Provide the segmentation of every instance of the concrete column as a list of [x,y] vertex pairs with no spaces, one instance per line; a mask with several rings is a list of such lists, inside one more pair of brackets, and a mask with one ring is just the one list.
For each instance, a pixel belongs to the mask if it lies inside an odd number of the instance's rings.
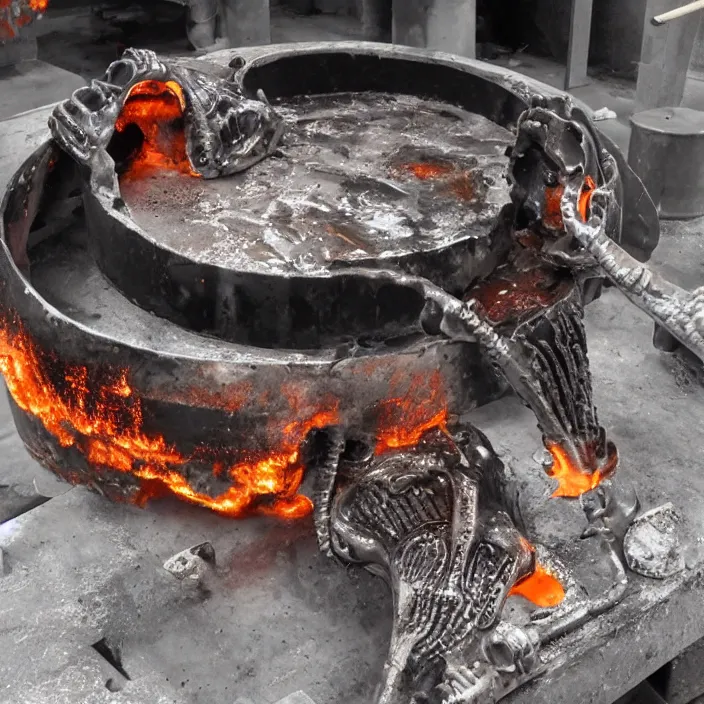
[[365,40],[386,42],[391,40],[390,32],[392,23],[392,0],[358,0],[358,10],[362,20],[363,34]]
[[681,6],[684,0],[648,0],[646,10],[641,56],[639,67],[636,96],[636,111],[659,107],[679,107],[683,98],[686,79],[691,57],[701,18],[701,11],[657,27],[650,23],[651,17]]
[[38,50],[36,37],[30,37],[20,36],[0,43],[0,68],[9,66],[13,66],[22,62],[31,61],[36,59]]
[[270,24],[270,13],[269,0],[222,0],[224,20],[228,39],[231,47],[235,48],[245,46],[252,46],[271,43]]
[[471,58],[475,58],[476,46],[476,0],[393,0],[393,43],[448,52]]
[[32,61],[37,59],[38,52],[37,39],[37,26],[35,21],[29,25],[22,27],[17,37],[4,41],[0,41],[0,67],[14,66],[23,62]]

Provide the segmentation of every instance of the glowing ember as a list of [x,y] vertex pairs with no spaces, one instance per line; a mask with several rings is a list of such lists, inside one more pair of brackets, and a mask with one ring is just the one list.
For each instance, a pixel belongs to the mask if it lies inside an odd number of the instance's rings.
[[564,588],[557,578],[541,565],[536,563],[536,567],[532,574],[526,577],[514,585],[509,592],[509,596],[521,596],[540,608],[552,608],[558,606],[565,598]]
[[114,129],[119,133],[124,133],[131,124],[138,127],[144,138],[137,154],[131,159],[127,172],[122,175],[122,179],[133,179],[143,177],[157,170],[170,170],[193,176],[199,176],[192,168],[186,149],[186,141],[183,125],[183,111],[186,104],[182,88],[175,82],[144,81],[135,85],[130,91]]
[[416,178],[423,181],[436,180],[442,182],[448,192],[461,200],[470,201],[475,200],[477,196],[477,191],[474,174],[470,171],[462,169],[452,164],[432,162],[412,162],[398,165],[394,169],[403,173],[410,173]]
[[401,166],[401,170],[407,171],[420,180],[427,180],[436,179],[450,175],[455,171],[454,167],[448,164],[430,163],[408,163]]
[[481,282],[465,295],[465,300],[475,299],[481,307],[483,313],[492,323],[499,324],[527,313],[546,308],[552,305],[569,292],[570,285],[563,280],[558,280],[547,270],[538,268],[527,271],[506,273],[506,276],[494,276]]
[[419,374],[413,375],[410,380],[407,393],[403,396],[391,398],[382,402],[380,407],[375,454],[379,455],[390,450],[417,445],[424,433],[433,428],[439,428],[446,432],[446,425],[448,417],[447,405],[440,372],[436,371],[429,378]]
[[[547,228],[557,230],[563,229],[562,215],[561,210],[562,198],[564,194],[564,186],[560,185],[545,189],[545,197],[543,223]],[[588,216],[588,211],[593,191],[596,189],[596,185],[591,176],[587,176],[580,195],[578,205],[578,209],[583,221],[587,222]]]
[[[179,469],[191,460],[166,443],[162,436],[150,436],[143,431],[142,400],[130,385],[128,370],[104,368],[96,370],[81,366],[61,366],[54,357],[37,347],[18,323],[10,331],[7,325],[0,328],[0,369],[15,403],[23,410],[38,419],[63,447],[76,447],[92,465],[130,474],[140,479],[141,492],[138,503],[168,493],[230,517],[237,517],[253,512],[296,518],[308,514],[312,508],[310,500],[296,493],[304,476],[299,449],[309,430],[337,422],[337,409],[334,403],[304,419],[289,423],[283,431],[280,446],[277,452],[225,467],[214,462],[213,473],[228,475],[234,485],[216,498],[195,491]],[[55,368],[63,369],[58,377]]]
[[20,3],[15,0],[0,0],[0,41],[5,41],[16,37],[18,29],[31,23],[37,15],[41,15],[48,8],[49,0],[20,0]]
[[[564,449],[556,444],[548,444],[547,448],[553,459],[553,463],[547,474],[558,482],[558,487],[551,496],[556,497],[563,497],[576,498],[595,488],[614,471],[619,457],[614,449],[604,467],[594,469],[591,473],[586,473],[575,464]],[[596,460],[592,459],[591,466],[596,466]]]

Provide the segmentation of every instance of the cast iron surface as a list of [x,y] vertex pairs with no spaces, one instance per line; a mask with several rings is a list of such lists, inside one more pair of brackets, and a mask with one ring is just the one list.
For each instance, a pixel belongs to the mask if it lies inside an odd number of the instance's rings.
[[[13,257],[3,260],[6,307],[20,317],[39,348],[59,350],[63,363],[85,363],[86,350],[105,367],[129,368],[131,382],[145,408],[158,407],[159,430],[189,449],[204,443],[237,448],[239,435],[247,433],[247,451],[267,450],[280,439],[275,431],[273,439],[257,420],[265,414],[278,421],[279,429],[287,423],[292,408],[277,390],[290,381],[304,396],[305,409],[329,393],[340,401],[340,415],[348,424],[373,429],[375,413],[370,419],[364,411],[390,396],[404,396],[415,377],[426,379],[439,372],[442,391],[436,402],[454,413],[497,396],[505,387],[488,365],[481,365],[479,348],[471,343],[454,343],[424,335],[418,318],[424,299],[405,286],[404,307],[415,315],[415,335],[393,341],[354,340],[315,351],[267,350],[219,342],[148,315],[119,296],[95,270],[82,245],[94,239],[78,231],[55,244],[49,236],[53,224],[68,217],[61,209],[81,179],[50,142],[35,153],[15,177],[5,202],[5,238]],[[447,98],[457,97],[453,81],[464,62],[448,67],[445,58],[413,52],[401,59],[398,50],[379,47],[376,60],[384,70],[370,73],[345,64],[335,47],[322,47],[320,60],[332,62],[341,72],[336,81],[351,83],[341,88],[357,88],[363,72],[377,89],[382,76],[396,89],[395,61],[414,61],[419,69],[441,77],[448,69]],[[486,102],[472,101],[473,109],[508,126],[523,104],[526,87],[469,62],[463,75],[476,88],[482,85]],[[238,80],[247,88],[248,67],[252,69],[274,99],[285,97],[292,85],[287,72],[274,91],[272,81],[284,68],[289,72],[290,49],[252,50],[253,61],[238,71]],[[255,400],[276,389],[265,406],[250,402],[236,414],[227,399],[245,390]],[[215,65],[216,56],[195,66],[204,66],[220,81],[233,72]],[[28,270],[27,241],[35,258],[33,275],[42,295],[19,272]],[[139,267],[149,259],[131,257],[123,269],[140,283]],[[372,291],[400,289],[389,277],[379,287],[371,276],[362,277]],[[87,195],[87,203],[116,183],[114,170],[106,186],[100,183]],[[117,108],[107,99],[115,93],[99,85],[90,90],[102,91],[111,121]],[[410,384],[395,390],[390,383],[402,369]],[[372,46],[361,47],[359,61],[370,61]],[[200,85],[184,67],[174,73]],[[315,72],[311,92],[329,87],[316,85],[321,73]],[[151,57],[160,76],[167,77],[161,63]],[[310,48],[303,47],[299,59],[310,60]],[[281,311],[261,317],[265,320],[279,320]],[[45,192],[56,199],[41,197],[44,180],[50,185]],[[99,130],[93,132],[105,145],[108,136]],[[37,215],[45,224],[30,230]],[[71,111],[62,106],[58,114],[70,117]],[[117,246],[110,253],[113,258],[123,251]],[[90,174],[111,174],[91,167]],[[267,114],[268,106],[260,102],[258,109]],[[45,459],[52,455],[46,448],[40,455]],[[74,286],[61,286],[67,276]],[[148,273],[158,278],[159,266]],[[47,309],[52,323],[45,325]]]

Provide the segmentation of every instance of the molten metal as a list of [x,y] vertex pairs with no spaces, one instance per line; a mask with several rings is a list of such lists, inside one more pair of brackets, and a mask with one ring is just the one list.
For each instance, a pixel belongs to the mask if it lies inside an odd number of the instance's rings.
[[[546,188],[545,193],[543,223],[547,228],[555,230],[563,230],[563,224],[561,209],[564,192],[564,186],[560,185],[554,187]],[[578,210],[583,221],[586,222],[588,218],[589,206],[592,194],[596,188],[596,184],[591,176],[587,176],[578,201]]]
[[130,91],[115,127],[117,133],[123,133],[131,125],[138,127],[144,138],[139,150],[131,160],[127,171],[121,175],[123,179],[133,179],[142,178],[157,170],[169,170],[193,176],[199,176],[192,168],[186,149],[186,140],[183,125],[183,112],[186,106],[185,97],[180,86],[174,82],[145,81],[135,85]]
[[608,474],[608,470],[596,469],[591,473],[586,473],[575,464],[564,449],[556,444],[549,444],[547,448],[553,459],[553,463],[547,474],[558,482],[558,487],[551,496],[556,497],[562,497],[577,498],[583,494],[597,487]]
[[477,301],[484,315],[494,324],[499,324],[527,313],[547,308],[556,303],[567,290],[563,282],[551,280],[549,273],[544,270],[536,269],[509,274],[505,278],[501,276],[492,277],[481,282],[467,293],[465,300],[473,299]]
[[283,429],[280,449],[276,452],[226,467],[214,463],[213,473],[227,472],[234,485],[216,497],[194,491],[179,469],[193,458],[185,456],[158,435],[150,436],[143,431],[143,405],[141,399],[131,386],[127,369],[102,368],[97,371],[76,365],[65,366],[56,382],[51,370],[60,364],[53,355],[39,348],[16,322],[11,328],[6,324],[0,328],[0,367],[9,391],[18,407],[37,418],[63,447],[76,447],[90,464],[132,474],[140,479],[141,492],[138,503],[169,493],[227,516],[239,517],[252,512],[295,518],[308,514],[312,508],[311,500],[296,493],[304,476],[299,448],[309,431],[337,422],[337,409],[334,403],[307,418],[293,421]]
[[440,372],[435,372],[429,379],[420,374],[412,375],[407,394],[382,401],[380,409],[375,454],[379,455],[391,450],[417,445],[424,434],[435,427],[447,432],[446,425],[448,417],[447,404]]
[[536,606],[542,608],[552,608],[558,606],[565,599],[565,591],[559,580],[540,564],[536,564],[535,571],[514,585],[509,592],[509,596],[520,596],[526,599]]
[[446,192],[461,200],[471,201],[476,199],[477,191],[473,173],[456,165],[445,163],[423,162],[412,162],[403,164],[395,168],[395,172],[408,173],[423,181],[440,181]]

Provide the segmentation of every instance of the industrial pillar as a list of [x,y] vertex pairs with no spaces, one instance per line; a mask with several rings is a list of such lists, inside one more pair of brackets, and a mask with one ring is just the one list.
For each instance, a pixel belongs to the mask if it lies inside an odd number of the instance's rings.
[[647,4],[636,92],[636,112],[661,107],[679,107],[682,102],[689,65],[702,14],[698,12],[669,22],[661,26],[651,25],[651,19],[655,16],[683,5],[686,0],[648,0]]
[[476,0],[393,0],[393,43],[448,52],[471,58],[476,56]]
[[224,23],[230,47],[254,46],[271,43],[270,24],[270,11],[269,0],[222,0]]

